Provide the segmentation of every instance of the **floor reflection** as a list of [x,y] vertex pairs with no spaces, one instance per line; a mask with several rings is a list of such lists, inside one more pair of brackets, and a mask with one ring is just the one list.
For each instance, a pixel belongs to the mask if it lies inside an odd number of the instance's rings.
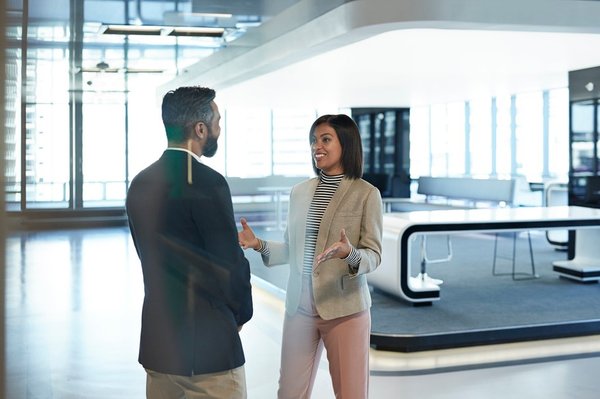
[[17,234],[7,238],[7,267],[6,310],[8,390],[8,398],[143,398],[145,374],[136,362],[139,331],[139,315],[143,293],[141,273],[134,248],[129,238],[127,229],[81,230]]
[[[137,361],[141,306],[143,295],[141,268],[127,227],[99,229],[57,231],[11,234],[6,241],[6,341],[7,399],[143,399],[145,395],[145,372]],[[593,351],[582,356],[576,356],[581,346],[590,347],[595,336],[502,346],[431,351],[424,353],[395,353],[371,351],[370,398],[436,399],[503,399],[507,398],[590,399],[598,397],[596,371],[600,366],[600,357]],[[246,370],[249,399],[267,399],[276,397],[283,315],[282,290],[288,275],[285,267],[268,269],[261,265],[259,255],[247,250],[253,275],[254,318],[243,328],[241,335],[246,354]],[[382,372],[376,370],[398,370],[422,362],[453,362],[464,360],[473,364],[484,363],[508,351],[557,351],[562,347],[572,358],[536,363],[518,362],[502,367],[467,367],[459,371],[421,374]],[[333,396],[325,359],[319,364],[313,399],[329,399]],[[276,238],[275,233],[260,232],[266,238]]]

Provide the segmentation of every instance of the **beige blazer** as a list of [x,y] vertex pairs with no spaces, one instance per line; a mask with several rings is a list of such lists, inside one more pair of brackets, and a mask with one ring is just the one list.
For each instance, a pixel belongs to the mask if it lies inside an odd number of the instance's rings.
[[[353,179],[343,178],[322,218],[315,249],[315,255],[322,253],[327,247],[340,240],[340,232],[343,227],[351,244],[360,252],[361,260],[357,274],[351,275],[347,261],[339,259],[332,259],[322,263],[317,267],[313,264],[312,278],[314,301],[317,311],[322,318],[328,320],[345,316],[368,309],[372,304],[367,283],[366,274],[374,270],[379,266],[381,259],[382,221],[382,201],[378,189],[362,179]],[[318,183],[317,177],[294,186],[290,194],[287,228],[284,235],[284,242],[269,241],[270,257],[263,257],[263,261],[266,266],[271,266],[290,263],[290,271],[286,296],[286,311],[290,314],[294,314],[298,308],[301,293],[306,221],[309,207]]]

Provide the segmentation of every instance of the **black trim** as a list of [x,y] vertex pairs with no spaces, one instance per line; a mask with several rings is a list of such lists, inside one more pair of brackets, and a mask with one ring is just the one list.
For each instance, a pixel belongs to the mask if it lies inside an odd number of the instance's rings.
[[493,329],[418,335],[393,335],[372,331],[370,338],[371,346],[375,349],[402,352],[411,352],[483,345],[561,338],[600,334],[600,320],[587,320],[574,322]]
[[400,245],[400,287],[404,296],[410,300],[417,302],[424,302],[428,300],[436,300],[440,298],[440,291],[413,291],[408,284],[409,278],[409,273],[408,250],[407,252],[409,238],[412,234],[426,232],[446,232],[451,233],[465,231],[478,231],[523,230],[553,228],[568,228],[572,229],[584,227],[596,226],[600,226],[600,220],[596,219],[580,219],[575,226],[572,220],[547,220],[525,221],[489,222],[475,222],[471,223],[460,222],[432,224],[418,224],[407,227],[402,233]]
[[600,278],[600,268],[596,270],[588,271],[577,270],[554,265],[553,267],[553,271],[570,276],[576,277],[581,280],[593,278]]

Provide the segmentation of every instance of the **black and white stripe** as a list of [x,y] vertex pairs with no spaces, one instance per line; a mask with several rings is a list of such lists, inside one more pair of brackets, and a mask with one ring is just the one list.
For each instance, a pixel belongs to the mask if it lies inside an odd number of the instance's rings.
[[340,183],[344,175],[329,176],[321,173],[318,184],[310,205],[307,216],[304,253],[303,274],[312,274],[317,239],[321,221],[324,213]]

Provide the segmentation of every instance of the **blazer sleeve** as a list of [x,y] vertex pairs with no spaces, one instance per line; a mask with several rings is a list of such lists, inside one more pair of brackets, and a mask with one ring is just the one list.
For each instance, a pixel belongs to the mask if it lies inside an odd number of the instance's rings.
[[270,254],[267,257],[265,254],[261,254],[264,265],[269,267],[274,266],[285,264],[289,263],[289,245],[285,242],[268,241],[268,245]]
[[378,189],[373,188],[369,192],[364,203],[361,222],[360,238],[356,248],[360,252],[361,259],[356,275],[368,273],[373,271],[381,264],[383,214],[382,207],[382,200]]

